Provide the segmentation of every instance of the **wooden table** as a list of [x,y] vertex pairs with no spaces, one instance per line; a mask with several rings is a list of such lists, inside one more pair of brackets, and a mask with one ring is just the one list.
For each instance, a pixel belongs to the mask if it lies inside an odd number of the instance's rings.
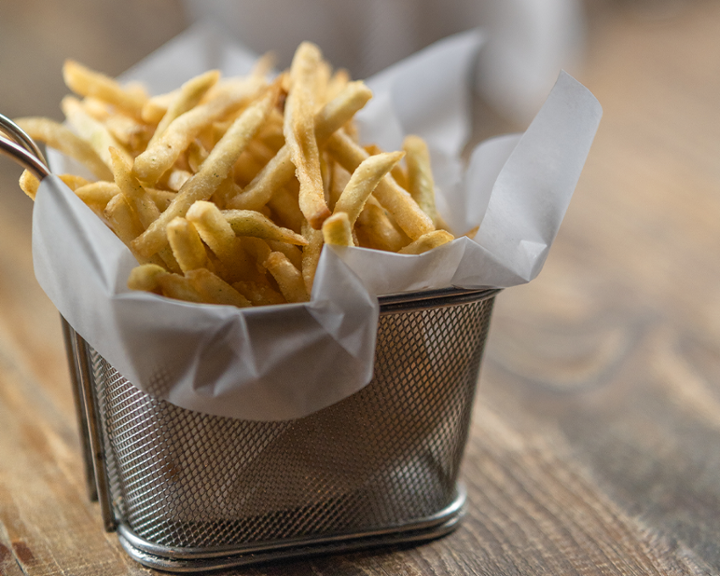
[[[529,285],[508,290],[498,298],[463,474],[469,489],[469,513],[462,527],[446,538],[412,549],[367,552],[242,571],[248,574],[720,574],[720,3],[701,1],[655,3],[654,11],[639,3],[592,3],[586,68],[578,76],[604,104],[604,117],[573,202],[543,273]],[[57,313],[34,281],[30,252],[30,202],[15,187],[20,170],[5,160],[0,164],[0,575],[144,574],[149,572],[126,557],[113,534],[103,533],[98,506],[87,501],[82,462]],[[0,2],[0,111],[12,117],[38,113],[59,118],[57,103],[64,93],[59,74],[62,58],[74,56],[113,75],[172,36],[184,26],[182,15],[172,0],[127,2]],[[504,129],[502,122],[486,116],[479,132]],[[657,6],[676,7],[676,14],[657,14]]]

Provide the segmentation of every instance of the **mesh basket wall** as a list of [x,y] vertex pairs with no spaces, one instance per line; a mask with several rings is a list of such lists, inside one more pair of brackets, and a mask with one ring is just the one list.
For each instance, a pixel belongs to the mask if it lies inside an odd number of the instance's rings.
[[252,422],[212,416],[182,409],[142,392],[117,373],[112,366],[91,349],[96,398],[104,445],[106,471],[115,519],[145,541],[164,547],[206,550],[256,542],[271,542],[302,537],[347,534],[397,526],[433,515],[450,504],[457,496],[456,482],[469,426],[474,393],[495,294],[479,300],[413,310],[381,311],[373,380],[367,387],[343,401],[304,418],[282,422]]

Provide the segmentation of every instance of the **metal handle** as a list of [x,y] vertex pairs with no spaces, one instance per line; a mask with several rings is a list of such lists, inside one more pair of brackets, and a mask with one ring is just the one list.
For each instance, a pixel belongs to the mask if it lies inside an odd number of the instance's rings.
[[14,160],[31,172],[40,180],[49,175],[50,171],[43,155],[39,148],[32,138],[10,119],[0,113],[0,152]]

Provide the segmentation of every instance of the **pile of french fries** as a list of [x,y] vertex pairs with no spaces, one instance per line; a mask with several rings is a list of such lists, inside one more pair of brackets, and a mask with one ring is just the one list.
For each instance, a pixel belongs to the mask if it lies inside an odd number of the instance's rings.
[[[59,176],[126,244],[140,263],[129,276],[128,287],[191,302],[233,305],[240,307],[308,301],[323,244],[361,247],[417,255],[452,240],[436,211],[433,180],[427,146],[418,136],[407,136],[401,151],[383,152],[376,146],[360,146],[353,117],[373,96],[363,82],[351,81],[344,70],[333,71],[314,44],[302,43],[296,51],[290,69],[269,80],[272,58],[262,57],[247,77],[222,78],[217,70],[193,78],[171,93],[150,97],[141,85],[123,84],[70,60],[62,69],[67,87],[78,96],[66,96],[61,105],[68,122],[61,124],[45,118],[23,118],[16,121],[31,137],[79,161],[98,179],[93,182],[69,173]],[[40,183],[27,171],[20,177],[21,188],[33,199]]]

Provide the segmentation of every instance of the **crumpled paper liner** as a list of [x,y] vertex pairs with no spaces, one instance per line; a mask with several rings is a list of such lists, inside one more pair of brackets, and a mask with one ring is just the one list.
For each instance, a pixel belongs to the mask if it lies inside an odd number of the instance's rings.
[[[510,286],[532,280],[541,269],[568,204],[599,122],[602,110],[593,95],[564,72],[526,133],[495,138],[478,145],[464,170],[458,157],[468,136],[471,72],[483,36],[476,31],[451,37],[416,54],[367,81],[376,96],[358,116],[363,140],[398,150],[403,134],[416,133],[426,138],[432,155],[441,213],[457,235],[481,224],[475,239],[461,238],[420,256],[391,254],[360,248],[323,249],[310,303],[239,310],[234,307],[192,304],[126,289],[129,271],[136,263],[129,251],[81,201],[55,177],[45,178],[38,192],[33,218],[33,255],[37,280],[68,322],[127,379],[146,392],[187,409],[225,417],[268,421],[300,418],[354,394],[371,380],[378,311],[377,295],[445,287]],[[199,25],[172,41],[123,76],[145,82],[152,92],[167,91],[208,68],[220,68],[225,75],[248,73],[255,58],[210,27]],[[81,171],[54,153],[50,162],[55,172]]]

